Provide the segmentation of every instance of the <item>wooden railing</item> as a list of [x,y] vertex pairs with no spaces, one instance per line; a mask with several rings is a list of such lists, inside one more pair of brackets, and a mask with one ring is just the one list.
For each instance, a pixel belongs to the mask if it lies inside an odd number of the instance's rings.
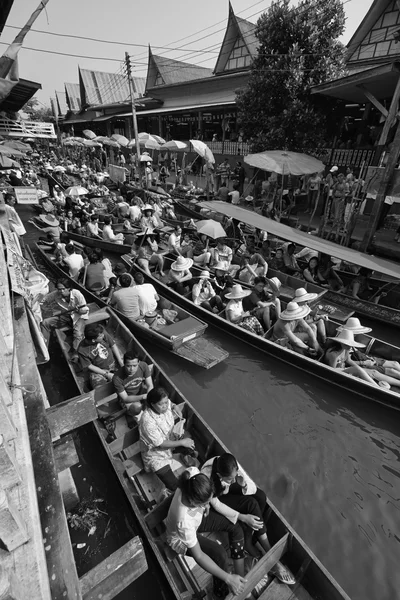
[[18,122],[5,118],[0,118],[0,135],[5,135],[11,137],[25,138],[30,137],[44,139],[42,138],[51,139],[57,139],[55,132],[53,123],[30,121],[22,121]]

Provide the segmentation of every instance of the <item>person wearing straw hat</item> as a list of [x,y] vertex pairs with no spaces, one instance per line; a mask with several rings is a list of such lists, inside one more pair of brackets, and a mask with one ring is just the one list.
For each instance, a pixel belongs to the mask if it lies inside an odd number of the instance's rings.
[[233,254],[233,250],[226,244],[224,238],[219,238],[217,241],[217,245],[212,254],[212,264],[219,263],[223,262],[229,273],[232,277],[235,277],[237,272],[240,268],[240,265],[232,265]]
[[[46,241],[49,241],[49,235],[51,235],[55,242],[59,242],[62,231],[59,221],[54,215],[48,214],[42,214],[37,217],[41,223],[48,225],[46,226],[42,226],[38,225],[34,219],[27,221],[31,224],[38,229],[38,230],[47,234],[48,238]],[[41,238],[38,239],[42,242]]]
[[239,326],[249,331],[254,334],[262,336],[264,335],[264,331],[260,323],[257,318],[244,309],[242,300],[251,294],[251,290],[244,290],[240,284],[235,284],[232,288],[232,292],[226,293],[225,297],[229,301],[225,309],[226,318],[229,322]]
[[287,305],[286,309],[281,313],[280,317],[274,325],[271,340],[281,345],[286,346],[295,351],[302,354],[309,353],[307,354],[316,355],[319,348],[315,333],[304,318],[310,313],[310,309],[307,305],[303,306],[299,306],[297,302],[291,301]]
[[[272,316],[279,318],[281,313],[281,304],[278,297],[280,292],[279,286],[264,277],[260,276],[255,278],[253,287],[250,295],[243,300],[243,304],[244,310],[249,312],[256,317],[264,326],[267,331],[271,328]],[[276,278],[271,278],[277,280],[278,284],[282,283]],[[270,290],[275,288],[271,295]]]
[[159,225],[158,221],[155,215],[155,211],[154,207],[147,203],[142,210],[142,217],[140,221],[141,230],[145,232],[146,231],[149,233],[153,232]]
[[210,275],[209,271],[201,271],[198,283],[195,284],[192,289],[192,297],[194,304],[202,307],[211,312],[218,313],[223,310],[223,303],[221,298],[216,293],[210,281]]
[[[306,321],[314,331],[322,345],[326,343],[326,331],[325,322],[328,318],[328,315],[319,313],[318,306],[310,307],[310,313],[305,318]],[[297,288],[295,292],[293,299],[296,302],[301,306],[308,306],[308,302],[315,301],[318,297],[318,293],[308,293],[305,288]]]
[[362,379],[376,386],[378,385],[365,369],[364,369],[354,362],[350,356],[351,349],[356,348],[364,348],[365,344],[358,342],[354,339],[354,335],[352,331],[343,328],[335,337],[326,338],[332,342],[325,351],[320,361],[333,368],[340,369],[347,373]]
[[178,256],[176,261],[172,263],[168,276],[169,280],[168,285],[180,294],[183,295],[188,291],[188,284],[185,285],[185,283],[191,281],[193,276],[190,270],[193,264],[193,260],[190,258],[186,258],[182,256]]

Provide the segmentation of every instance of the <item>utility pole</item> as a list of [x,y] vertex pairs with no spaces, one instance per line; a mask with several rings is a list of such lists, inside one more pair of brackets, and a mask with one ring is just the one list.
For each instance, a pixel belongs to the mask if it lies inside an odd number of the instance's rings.
[[135,86],[134,81],[132,75],[129,52],[125,52],[125,61],[129,86],[131,103],[132,113],[132,119],[134,132],[136,151],[138,167],[139,179],[139,187],[142,187],[142,181],[140,167],[141,167],[140,158],[140,148],[138,134],[138,130],[136,110],[135,99]]

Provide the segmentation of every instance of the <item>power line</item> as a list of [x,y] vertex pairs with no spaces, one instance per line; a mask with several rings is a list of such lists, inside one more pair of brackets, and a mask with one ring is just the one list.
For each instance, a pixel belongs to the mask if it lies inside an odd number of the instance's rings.
[[[108,57],[88,56],[73,54],[47,50],[35,48],[25,46],[21,46],[21,50],[29,50],[37,52],[52,54],[63,56],[78,58],[93,60],[98,60],[116,62],[120,63],[122,61],[119,59],[110,58]],[[0,42],[1,45],[10,46],[10,43]]]

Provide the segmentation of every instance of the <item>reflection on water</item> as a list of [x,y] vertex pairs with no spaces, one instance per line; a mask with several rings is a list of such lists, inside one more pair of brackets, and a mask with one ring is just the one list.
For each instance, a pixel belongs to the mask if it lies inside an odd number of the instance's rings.
[[399,413],[341,390],[261,354],[218,332],[212,332],[218,342],[231,353],[229,359],[214,369],[204,371],[150,346],[150,352],[257,481],[305,541],[354,600],[390,599],[399,597],[400,575],[398,564],[400,533],[399,499],[400,495],[400,435]]

